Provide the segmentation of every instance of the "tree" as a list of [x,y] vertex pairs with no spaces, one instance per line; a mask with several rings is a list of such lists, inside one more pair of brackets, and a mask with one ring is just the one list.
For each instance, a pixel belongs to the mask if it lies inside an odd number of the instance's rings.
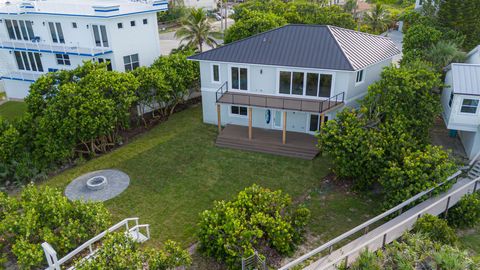
[[358,1],[356,0],[347,0],[344,5],[344,11],[347,12],[348,12],[355,16],[357,12],[358,5]]
[[141,116],[145,126],[147,125],[144,117],[145,111],[148,107],[152,112],[155,118],[155,110],[161,105],[167,101],[169,96],[169,86],[166,82],[164,74],[160,69],[149,67],[139,67],[132,72],[139,82],[139,86],[136,91],[137,101],[141,112]]
[[381,3],[377,3],[369,12],[365,13],[364,17],[364,21],[371,29],[373,33],[378,34],[379,34],[387,30],[388,26],[390,22],[389,14],[387,10]]
[[248,11],[248,10],[244,12],[249,15],[244,19],[237,22],[228,29],[225,35],[225,43],[229,43],[252,36],[256,34],[264,32],[281,26],[287,24],[286,20],[272,13],[267,13],[256,11]]
[[214,32],[212,27],[205,12],[201,9],[197,9],[193,8],[183,20],[182,18],[181,24],[182,24],[181,28],[176,31],[175,37],[181,38],[181,42],[187,41],[187,44],[195,45],[200,52],[202,52],[204,43],[211,47],[215,47],[217,44],[213,36]]
[[466,58],[466,53],[460,50],[458,45],[451,41],[440,40],[430,48],[427,52],[425,56],[425,60],[431,63],[436,69],[440,73],[442,73],[444,68],[448,65],[453,62],[464,62]]
[[442,36],[441,32],[435,28],[431,26],[420,24],[415,24],[409,28],[404,37],[403,42],[403,55],[402,63],[406,63],[411,62],[415,60],[421,59],[421,60],[425,59],[428,51],[433,45],[439,42]]

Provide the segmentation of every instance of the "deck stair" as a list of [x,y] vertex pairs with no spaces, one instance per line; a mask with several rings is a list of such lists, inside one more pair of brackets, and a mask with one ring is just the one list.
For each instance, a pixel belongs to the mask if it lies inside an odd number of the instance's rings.
[[473,165],[468,172],[468,177],[473,180],[480,177],[480,162],[476,161]]

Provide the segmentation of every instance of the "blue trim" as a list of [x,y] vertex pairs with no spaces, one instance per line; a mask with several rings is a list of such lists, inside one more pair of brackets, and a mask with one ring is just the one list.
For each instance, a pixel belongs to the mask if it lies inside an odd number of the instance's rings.
[[99,9],[94,9],[95,12],[108,12],[119,11],[119,8],[114,9],[105,10]]
[[21,81],[28,82],[32,82],[32,83],[36,81],[32,80],[17,78],[3,77],[5,76],[1,77],[0,79],[10,80]]
[[22,15],[26,14],[33,15],[49,15],[60,16],[79,17],[100,18],[111,18],[124,16],[140,14],[157,12],[164,11],[168,10],[168,6],[165,7],[152,10],[145,11],[120,14],[108,16],[89,15],[73,14],[54,13],[38,12],[28,12],[12,13],[0,12],[0,15]]
[[4,49],[18,51],[25,51],[32,52],[47,53],[58,54],[67,55],[82,56],[93,57],[109,54],[114,52],[111,50],[94,54],[77,53],[71,52],[58,51],[48,50],[41,50],[25,48],[19,48],[9,47],[3,46],[5,47],[0,47],[0,49]]

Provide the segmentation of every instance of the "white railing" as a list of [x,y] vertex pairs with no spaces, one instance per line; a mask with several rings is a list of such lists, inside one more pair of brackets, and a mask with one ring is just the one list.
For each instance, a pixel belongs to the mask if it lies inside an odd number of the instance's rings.
[[479,159],[480,155],[480,151],[470,160],[469,165],[469,166],[473,166],[475,162]]
[[452,175],[445,181],[434,187],[420,193],[407,200],[383,213],[346,232],[309,252],[290,262],[278,269],[281,270],[287,270],[299,265],[305,261],[322,252],[327,250],[332,253],[334,245],[335,245],[343,241],[357,233],[361,231],[368,233],[370,226],[379,221],[395,213],[399,213],[403,212],[404,208],[424,197],[425,195],[430,194],[440,187],[452,181],[457,179],[462,173],[462,171],[458,171]]
[[[136,236],[136,240],[140,238],[140,229],[144,229],[146,232],[146,236],[148,240],[150,236],[149,224],[144,224],[140,225],[138,217],[125,219],[114,225],[105,231],[92,238],[69,253],[63,257],[59,259],[57,257],[57,253],[50,244],[46,242],[42,243],[42,247],[46,256],[49,267],[45,270],[60,270],[62,265],[71,260],[78,257],[81,252],[83,256],[83,260],[87,259],[95,255],[98,249],[94,246],[98,242],[109,233],[114,232],[120,229],[124,228],[126,233],[130,233]],[[136,224],[132,227],[130,227],[129,222],[133,222]],[[88,253],[84,255],[86,249],[88,249]],[[74,269],[74,266],[72,266],[67,269]]]
[[30,51],[37,52],[44,52],[59,53],[77,55],[85,55],[92,56],[104,54],[112,52],[111,48],[103,47],[83,47],[78,44],[76,45],[59,44],[55,43],[40,41],[36,42],[27,40],[13,40],[2,38],[0,41],[0,48],[16,50]]

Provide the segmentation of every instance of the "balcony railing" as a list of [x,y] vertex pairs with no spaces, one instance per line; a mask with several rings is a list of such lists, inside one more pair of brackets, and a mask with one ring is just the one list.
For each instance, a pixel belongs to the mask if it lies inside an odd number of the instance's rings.
[[44,75],[44,73],[35,72],[19,71],[14,71],[12,72],[8,72],[4,74],[0,74],[0,79],[5,79],[21,81],[32,82],[36,81],[40,76]]
[[36,38],[31,41],[23,40],[10,40],[0,39],[0,48],[3,49],[34,52],[45,53],[66,54],[71,55],[86,56],[93,57],[110,53],[113,51],[109,48],[95,47],[84,47],[72,45],[62,44],[58,44],[43,42],[38,39],[40,38]]
[[279,96],[258,94],[246,92],[245,93],[234,91],[236,92],[229,91],[228,86],[228,82],[226,82],[216,91],[216,102],[221,103],[238,105],[288,110],[309,112],[318,113],[322,113],[342,105],[344,104],[345,93],[343,92],[324,100],[313,99],[309,98],[302,98]]

